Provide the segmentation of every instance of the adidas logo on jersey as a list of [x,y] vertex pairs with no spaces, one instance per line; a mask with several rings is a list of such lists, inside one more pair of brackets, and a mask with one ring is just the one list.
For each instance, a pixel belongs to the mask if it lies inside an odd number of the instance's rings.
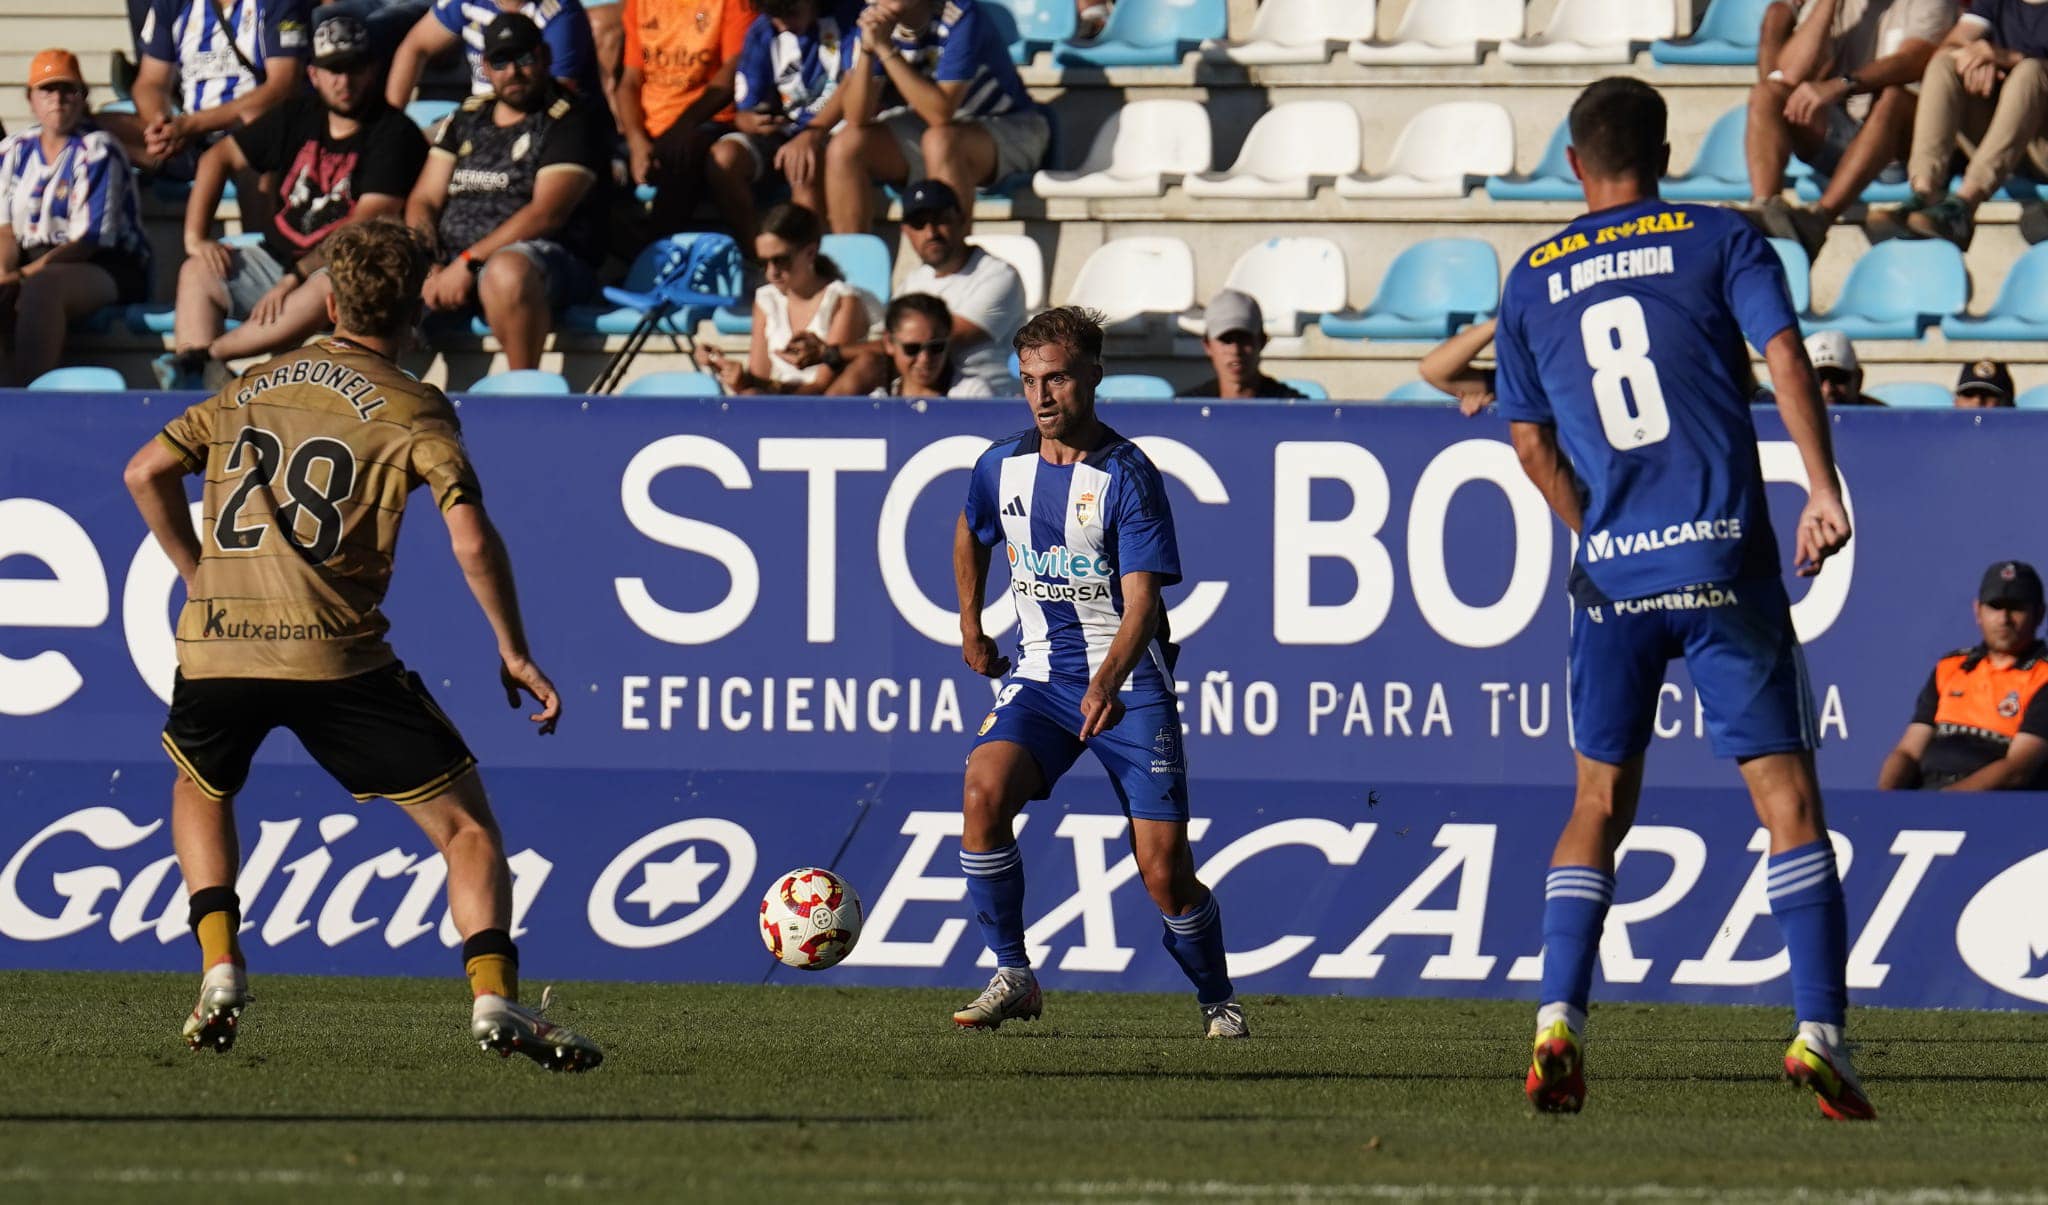
[[1014,517],[1027,517],[1027,512],[1021,500],[1021,496],[1013,495],[1003,509],[1003,515]]

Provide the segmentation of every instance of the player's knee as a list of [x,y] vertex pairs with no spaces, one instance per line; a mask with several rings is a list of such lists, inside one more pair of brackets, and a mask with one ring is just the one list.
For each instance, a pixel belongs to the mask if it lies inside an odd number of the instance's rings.
[[2031,91],[2038,90],[2048,83],[2048,71],[2043,71],[2048,64],[2037,58],[2027,57],[2009,70],[2003,87],[2008,91],[2013,91],[2017,88]]
[[1749,112],[1752,123],[1760,119],[1782,123],[1784,106],[1790,95],[1791,89],[1780,81],[1772,80],[1763,80],[1752,86],[1749,98]]
[[983,844],[989,839],[1006,836],[1008,823],[1006,791],[1001,783],[985,775],[970,775],[962,787],[963,836]]

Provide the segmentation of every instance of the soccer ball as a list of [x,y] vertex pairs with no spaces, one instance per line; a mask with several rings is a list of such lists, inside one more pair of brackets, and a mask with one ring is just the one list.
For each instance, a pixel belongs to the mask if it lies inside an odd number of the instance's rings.
[[853,887],[833,872],[818,868],[799,868],[777,877],[760,904],[761,934],[768,951],[783,964],[800,970],[817,971],[835,966],[851,952],[859,936],[862,922],[862,903]]

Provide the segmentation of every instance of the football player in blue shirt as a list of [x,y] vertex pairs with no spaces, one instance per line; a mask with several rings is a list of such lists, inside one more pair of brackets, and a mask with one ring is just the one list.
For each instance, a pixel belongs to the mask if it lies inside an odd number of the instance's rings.
[[[953,1015],[962,1028],[996,1029],[1003,1021],[1037,1019],[1042,997],[1025,948],[1023,865],[1011,827],[1028,800],[1042,799],[1087,748],[1102,762],[1131,826],[1134,857],[1148,893],[1163,915],[1165,947],[1194,984],[1207,1038],[1245,1038],[1249,1032],[1228,976],[1220,915],[1214,895],[1197,879],[1187,833],[1188,802],[1169,635],[1161,591],[1181,580],[1175,530],[1160,474],[1141,450],[1098,420],[1093,396],[1102,376],[1100,320],[1088,311],[1070,307],[1048,310],[1025,325],[1014,338],[1033,427],[995,443],[976,463],[953,547],[964,661],[982,676],[1006,679],[981,726],[964,775],[962,862],[975,915],[999,969],[980,996]],[[983,598],[993,547],[1004,545],[1022,640],[1014,669],[982,627]]]
[[1736,759],[1770,839],[1767,894],[1788,948],[1799,1033],[1784,1056],[1786,1072],[1816,1093],[1823,1114],[1838,1119],[1874,1117],[1844,1046],[1846,926],[1842,894],[1814,771],[1814,709],[1778,563],[1749,405],[1754,388],[1746,342],[1766,358],[1780,411],[1811,486],[1796,532],[1796,572],[1809,576],[1851,536],[1823,410],[1776,252],[1733,211],[1662,202],[1656,187],[1668,164],[1665,103],[1649,85],[1615,77],[1586,88],[1570,110],[1571,158],[1591,211],[1516,262],[1505,284],[1497,331],[1498,403],[1525,471],[1581,542],[1570,580],[1569,712],[1577,763],[1577,801],[1555,849],[1546,886],[1542,999],[1527,1094],[1539,1111],[1578,1112],[1585,1096],[1581,1049],[1590,979],[1612,890],[1615,852],[1633,820],[1665,666],[1674,655],[1686,659],[1717,755]]

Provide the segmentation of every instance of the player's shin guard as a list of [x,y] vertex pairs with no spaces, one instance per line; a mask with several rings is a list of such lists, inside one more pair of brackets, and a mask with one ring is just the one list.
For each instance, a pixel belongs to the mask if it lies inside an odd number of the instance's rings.
[[464,968],[475,998],[491,994],[512,1002],[518,1000],[518,956],[516,946],[507,931],[500,929],[485,929],[465,939],[462,949]]
[[224,962],[240,966],[245,964],[238,940],[241,917],[238,897],[233,886],[214,886],[191,892],[189,899],[189,923],[202,950],[202,972]]
[[1213,893],[1208,893],[1201,904],[1189,912],[1178,916],[1162,915],[1164,926],[1163,944],[1196,988],[1199,1004],[1216,1005],[1232,999],[1234,991],[1226,969],[1226,952],[1219,906]]
[[1795,1010],[1799,1021],[1841,1027],[1846,1014],[1846,918],[1843,894],[1831,844],[1825,839],[1770,856],[1767,863],[1767,892],[1771,911],[1778,924],[1790,957]]
[[1030,964],[1025,948],[1023,910],[1025,879],[1021,853],[1013,843],[984,852],[961,851],[960,862],[984,941],[1002,968],[1028,968]]
[[1614,880],[1610,872],[1583,866],[1552,867],[1547,879],[1543,926],[1544,946],[1540,1002],[1545,1006],[1564,1005],[1573,1031],[1582,1031],[1593,971],[1605,918],[1612,899]]

